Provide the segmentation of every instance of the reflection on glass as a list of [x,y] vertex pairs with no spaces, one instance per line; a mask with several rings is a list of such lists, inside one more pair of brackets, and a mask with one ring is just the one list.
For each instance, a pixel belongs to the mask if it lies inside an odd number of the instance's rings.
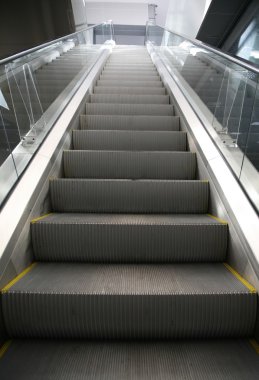
[[[259,209],[259,176],[258,172],[259,168],[259,93],[258,84],[259,74],[254,70],[249,70],[214,51],[213,52],[197,42],[193,41],[157,26],[147,25],[147,40],[153,47],[164,61],[188,100],[205,125],[212,126],[218,135],[212,134],[212,129],[208,127],[209,132],[234,172],[244,185],[254,204]],[[253,41],[259,44],[257,37]]]
[[43,114],[44,112],[39,95],[35,80],[30,66],[27,63],[17,68],[12,64],[6,65],[6,76],[8,84],[8,88],[9,92],[7,96],[9,97],[12,107],[20,137],[24,146],[34,144],[38,130],[44,128],[45,122]]
[[101,44],[112,39],[112,24],[110,22],[75,33],[38,50],[6,63],[0,64],[0,189],[0,205],[16,181],[18,177],[24,170],[47,134],[53,123],[60,114],[72,96],[78,83],[87,75],[91,67],[98,58],[102,52],[102,45],[96,45],[94,39],[101,29]]
[[9,140],[11,140],[11,135],[10,130],[7,130],[4,121],[2,114],[2,106],[0,106],[0,166],[4,162],[11,152],[11,148],[10,145]]
[[8,120],[5,121],[3,114],[3,110],[9,111],[8,109],[2,106],[0,102],[0,204],[2,203],[16,181],[18,177],[15,165],[12,154],[11,155],[12,150],[13,130],[12,125],[8,124]]
[[249,130],[247,132],[248,137],[244,143],[244,148],[246,156],[258,171],[259,171],[259,90],[258,85],[255,91],[255,96],[250,98],[252,106],[251,109],[251,122],[249,126]]
[[238,38],[230,49],[230,53],[237,56],[259,65],[259,9],[249,24],[243,32]]

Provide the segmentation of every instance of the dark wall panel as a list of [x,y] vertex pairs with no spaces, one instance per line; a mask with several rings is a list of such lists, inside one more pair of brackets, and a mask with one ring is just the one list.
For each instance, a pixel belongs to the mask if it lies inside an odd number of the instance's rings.
[[245,10],[250,4],[252,0],[212,0],[211,4],[201,26],[196,38],[204,42],[216,47],[221,47],[226,38],[237,22],[242,14]]
[[30,48],[59,37],[73,32],[69,18],[72,9],[70,0],[15,0],[11,1],[5,0],[1,0],[0,9],[0,59]]

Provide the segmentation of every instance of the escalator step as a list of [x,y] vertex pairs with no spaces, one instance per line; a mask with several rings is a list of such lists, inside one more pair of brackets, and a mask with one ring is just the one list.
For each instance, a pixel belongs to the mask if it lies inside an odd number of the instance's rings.
[[99,103],[97,104],[91,103],[86,105],[86,114],[89,115],[153,115],[170,116],[174,116],[174,108],[172,105],[156,104],[115,104]]
[[140,95],[136,94],[132,95],[126,94],[113,94],[109,93],[111,94],[96,94],[90,95],[90,101],[93,103],[102,103],[131,104],[169,104],[169,95]]
[[250,336],[253,332],[257,306],[257,294],[250,291],[222,264],[146,264],[113,264],[55,263],[37,263],[32,269],[9,289],[2,293],[3,316],[8,334],[13,337],[116,339],[145,339],[235,337]]
[[149,88],[151,87],[145,88],[147,87],[114,87],[96,86],[94,89],[94,94],[125,94],[123,95],[130,94],[139,94],[143,95],[147,94],[158,95],[165,95],[165,88],[155,87]]
[[125,67],[117,68],[108,68],[106,65],[102,73],[117,74],[133,73],[154,74],[159,75],[157,70],[153,65],[153,69],[152,67],[148,68],[135,67],[133,66],[129,68]]
[[205,181],[157,180],[120,180],[62,179],[52,179],[50,182],[50,190],[53,210],[57,212],[72,212],[137,213],[206,213],[208,209],[209,184]]
[[143,64],[137,63],[133,64],[135,63],[128,64],[130,63],[122,63],[124,62],[118,63],[109,63],[109,62],[105,65],[105,69],[121,70],[126,70],[137,69],[145,71],[146,70],[154,69],[154,67],[153,63],[147,63]]
[[129,179],[187,179],[185,180],[195,179],[196,167],[196,154],[189,152],[150,152],[110,151],[101,151],[71,150],[63,152],[64,168],[65,177],[70,178],[103,178],[120,179],[120,178]]
[[114,380],[118,379],[137,380],[156,380],[160,379],[167,380],[177,379],[185,380],[196,379],[205,380],[209,379],[248,380],[254,380],[258,379],[259,367],[258,355],[248,340],[236,340],[227,340],[178,341],[170,342],[92,342],[80,340],[63,340],[59,341],[49,340],[14,340],[0,362],[0,369],[3,379],[15,379],[19,373],[19,380],[62,380],[66,379],[89,380]]
[[186,133],[178,131],[177,132],[171,131],[130,131],[88,130],[73,130],[73,143],[74,149],[85,150],[131,150],[138,151],[136,150],[157,151],[186,151]]
[[139,80],[144,81],[156,81],[160,82],[161,81],[160,77],[156,74],[149,74],[135,73],[131,74],[127,73],[119,74],[113,74],[105,73],[100,76],[100,80],[117,80],[115,81],[122,80],[131,80],[135,81]]
[[130,87],[163,87],[163,85],[162,81],[154,81],[148,80],[150,81],[132,80],[128,80],[124,79],[126,80],[98,80],[97,83],[98,86],[111,86],[119,87],[117,86]]
[[228,236],[228,226],[214,219],[208,215],[145,215],[97,214],[63,214],[51,214],[32,223],[31,226],[32,238],[35,260],[40,261],[101,262],[112,263],[133,263],[194,262],[208,262],[225,261]]
[[179,116],[159,116],[151,115],[153,116],[141,115],[87,115],[81,115],[80,118],[81,129],[100,130],[138,130],[171,131],[179,131],[180,120]]

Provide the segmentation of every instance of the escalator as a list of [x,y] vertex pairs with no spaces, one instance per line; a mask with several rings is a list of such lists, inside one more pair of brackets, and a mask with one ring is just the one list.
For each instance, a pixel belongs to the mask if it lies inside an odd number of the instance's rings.
[[190,138],[182,126],[184,121],[176,112],[174,101],[145,48],[119,46],[114,48],[88,97],[84,112],[80,117],[80,128],[73,130],[71,148],[63,151],[63,176],[49,179],[49,194],[52,207],[46,215],[39,215],[31,223],[30,229],[33,251],[33,262],[20,275],[3,287],[1,297],[2,313],[7,339],[0,351],[0,379],[15,379],[18,373],[21,379],[209,379],[259,379],[259,347],[254,337],[257,315],[257,290],[229,264],[229,224],[212,213],[211,182],[201,178],[197,154],[191,147]]

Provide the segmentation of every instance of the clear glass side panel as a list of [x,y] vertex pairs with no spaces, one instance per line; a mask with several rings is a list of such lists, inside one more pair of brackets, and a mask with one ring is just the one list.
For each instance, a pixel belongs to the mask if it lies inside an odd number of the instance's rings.
[[[108,23],[98,28],[93,28],[86,31],[79,32],[71,38],[66,38],[45,48],[43,48],[0,67],[0,110],[1,114],[0,125],[0,186],[1,190],[0,205],[4,198],[19,176],[24,170],[37,150],[55,121],[71,98],[83,79],[87,76],[91,68],[102,52],[102,44],[106,41],[111,39],[111,24]],[[95,29],[101,32],[100,45],[96,45],[96,33]]]
[[13,159],[12,152],[13,146],[15,146],[17,142],[16,130],[13,126],[12,122],[8,119],[8,110],[6,106],[8,107],[7,102],[3,101],[4,97],[1,91],[0,93],[0,204],[2,203],[17,180],[18,176],[14,160]]
[[[259,211],[259,110],[258,74],[246,69],[239,65],[191,42],[183,37],[174,34],[159,27],[150,25],[147,29],[147,39],[153,46],[164,61],[183,92],[196,112],[200,116],[212,137],[246,190],[252,201]],[[161,31],[164,31],[161,39]]]
[[16,68],[14,64],[6,65],[6,75],[8,86],[8,99],[11,105],[21,140],[23,141],[24,145],[33,144],[37,134],[37,129],[42,129],[45,125],[43,114],[45,108],[45,104],[41,102],[39,93],[33,71],[29,64],[27,63]]
[[246,116],[248,117],[249,123],[247,123],[245,118],[243,126],[246,132],[245,137],[243,143],[244,154],[245,152],[241,173],[240,180],[257,209],[259,211],[259,88],[258,83],[255,92],[255,96],[251,97],[251,101],[252,105],[250,114]]
[[149,25],[147,28],[146,33],[147,31],[147,40],[154,44],[155,45],[159,46],[162,44],[164,33],[163,29],[152,25]]
[[112,32],[112,28],[110,23],[105,23],[104,26],[104,37],[105,39],[104,44],[107,41],[111,41],[113,39]]
[[[8,83],[7,77],[3,75],[1,76],[0,93],[0,107],[1,117],[0,121],[1,125],[1,142],[6,148],[6,139],[7,141],[8,147],[11,151],[20,143],[21,139],[20,132],[18,127],[11,96]],[[1,159],[1,163],[3,162]]]
[[112,28],[110,23],[103,23],[103,24],[98,26],[94,28],[93,33],[94,35],[93,40],[95,44],[103,44],[107,41],[113,40],[112,39]]
[[232,46],[230,50],[231,54],[235,55],[242,58],[250,61],[258,65],[259,63],[259,10],[257,10],[252,19],[242,32],[238,37]]

